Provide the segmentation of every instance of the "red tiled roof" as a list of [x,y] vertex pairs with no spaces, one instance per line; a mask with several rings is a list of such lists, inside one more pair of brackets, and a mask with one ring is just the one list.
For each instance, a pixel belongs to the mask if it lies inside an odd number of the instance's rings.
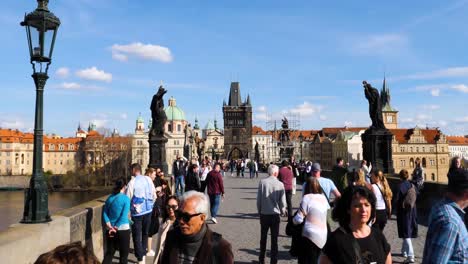
[[447,136],[447,141],[449,145],[468,145],[468,137],[458,136]]
[[[400,143],[407,143],[414,131],[414,129],[389,129],[394,135],[396,140]],[[431,144],[435,144],[437,139],[439,138],[441,133],[439,130],[435,129],[420,129],[427,143]]]

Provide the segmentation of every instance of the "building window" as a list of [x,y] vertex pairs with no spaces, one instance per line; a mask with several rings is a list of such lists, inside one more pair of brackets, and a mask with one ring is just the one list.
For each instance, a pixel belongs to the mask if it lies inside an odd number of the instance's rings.
[[173,151],[174,155],[177,155],[177,150],[175,150]]
[[410,147],[410,152],[413,152],[413,147]]
[[433,159],[430,160],[430,165],[433,166],[435,165],[435,163]]
[[172,125],[170,124],[168,124],[168,132],[172,132]]
[[182,128],[181,130],[181,124],[178,124],[177,127],[177,131],[180,132],[181,132]]
[[426,165],[426,158],[423,157],[422,160],[422,165],[425,169]]
[[434,147],[430,147],[430,151],[431,153],[434,152]]
[[410,158],[410,167],[413,168],[414,168],[414,159],[412,158]]
[[425,147],[422,147],[422,152],[425,152]]
[[55,150],[55,146],[52,144],[49,145],[49,150]]
[[62,144],[59,145],[59,150],[64,150],[64,145]]
[[420,153],[419,152],[419,147],[416,147],[416,152]]
[[432,172],[431,177],[432,181],[435,181],[435,174],[433,173]]

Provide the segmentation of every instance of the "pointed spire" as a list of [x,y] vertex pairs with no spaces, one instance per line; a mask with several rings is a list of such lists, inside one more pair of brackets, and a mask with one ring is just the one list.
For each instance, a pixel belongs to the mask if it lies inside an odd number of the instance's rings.
[[228,101],[229,106],[241,106],[241,96],[239,82],[231,82],[230,90],[229,103]]
[[247,97],[246,104],[247,106],[251,106],[250,94],[249,96],[249,93]]
[[198,119],[196,116],[195,121],[194,129],[199,129]]
[[228,105],[226,103],[226,99],[223,99],[223,106],[224,106]]
[[214,123],[214,127],[216,131],[218,129],[217,124],[217,120],[215,116]]
[[81,131],[81,125],[79,121],[77,131]]
[[91,122],[89,122],[88,128],[88,132],[90,132],[92,129]]

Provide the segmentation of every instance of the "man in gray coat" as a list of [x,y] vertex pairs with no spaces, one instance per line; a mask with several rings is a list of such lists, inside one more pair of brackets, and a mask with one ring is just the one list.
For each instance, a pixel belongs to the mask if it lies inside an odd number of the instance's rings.
[[259,263],[261,264],[265,263],[265,258],[266,246],[268,230],[271,229],[271,264],[277,264],[278,247],[278,243],[277,243],[279,231],[280,220],[280,216],[286,216],[286,198],[284,184],[277,179],[279,170],[278,166],[274,165],[270,165],[268,169],[269,177],[261,180],[258,188],[257,199],[257,209],[260,216],[261,233]]

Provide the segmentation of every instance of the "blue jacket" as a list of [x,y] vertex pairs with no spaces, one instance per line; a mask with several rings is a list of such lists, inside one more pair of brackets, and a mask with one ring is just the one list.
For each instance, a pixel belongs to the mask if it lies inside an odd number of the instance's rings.
[[127,187],[127,195],[131,201],[130,211],[132,216],[141,216],[152,212],[155,199],[155,188],[153,183],[149,177],[141,175],[138,175],[130,181]]
[[130,200],[125,194],[119,193],[117,194],[113,194],[109,196],[105,203],[103,213],[104,223],[110,222],[112,226],[118,227],[125,224],[129,224],[129,220],[128,216],[130,209]]

